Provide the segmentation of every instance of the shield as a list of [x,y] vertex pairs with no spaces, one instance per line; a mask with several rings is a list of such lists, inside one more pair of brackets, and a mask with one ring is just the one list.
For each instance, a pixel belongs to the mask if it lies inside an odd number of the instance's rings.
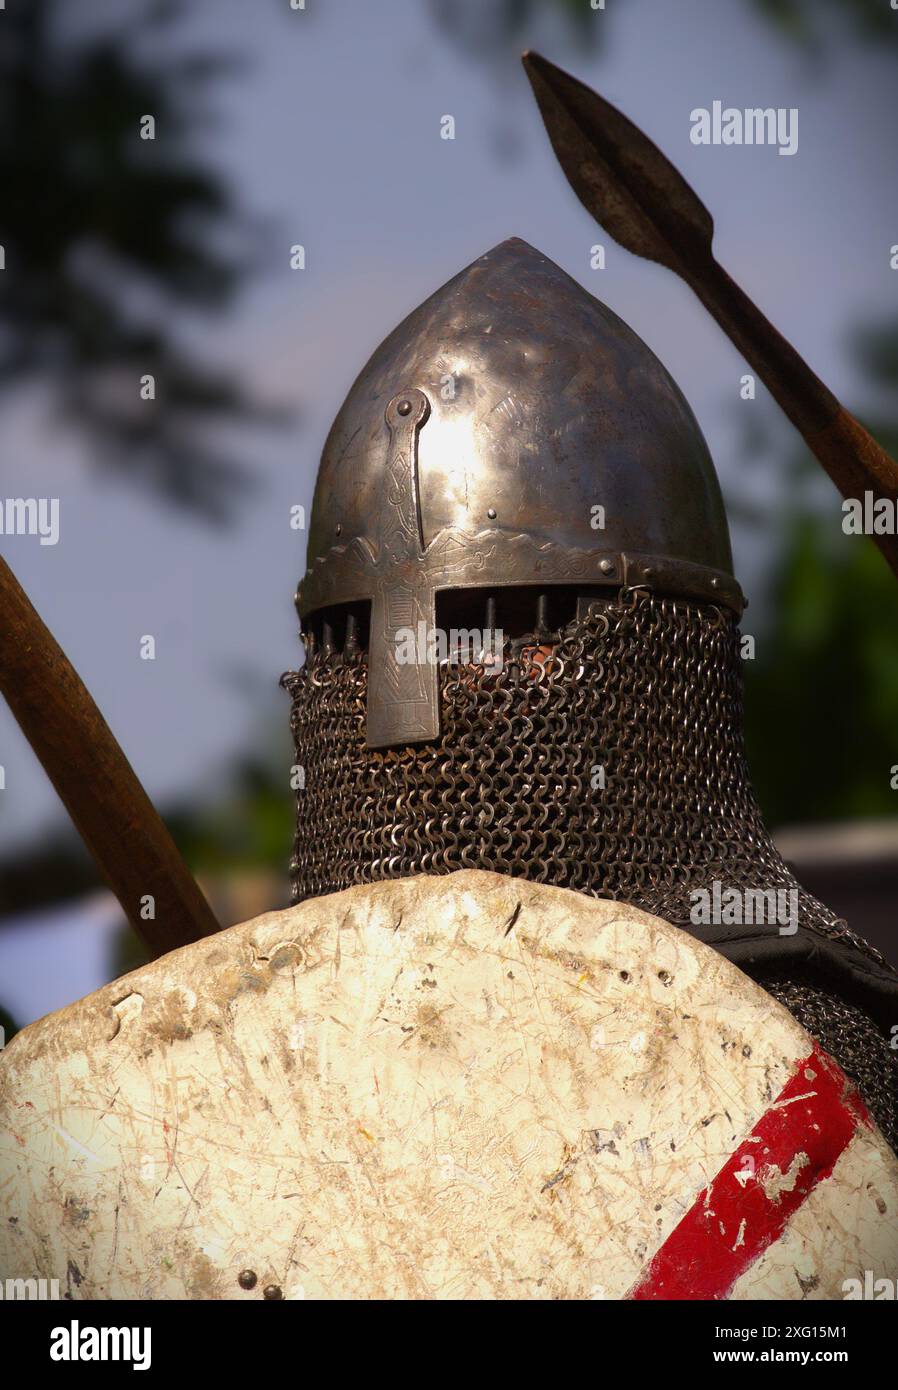
[[898,1266],[898,1164],[844,1075],[780,1005],[717,952],[657,918],[623,905],[491,873],[465,872],[363,886],[252,921],[177,951],[24,1030],[1,1056],[0,1277],[56,1278],[73,1298],[842,1298],[867,1276],[893,1276]]

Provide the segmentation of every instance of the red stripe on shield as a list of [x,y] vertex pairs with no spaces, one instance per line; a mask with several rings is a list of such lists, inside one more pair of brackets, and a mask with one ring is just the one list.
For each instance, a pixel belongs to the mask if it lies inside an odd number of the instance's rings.
[[736,1281],[781,1234],[788,1221],[819,1182],[829,1178],[839,1157],[849,1144],[859,1124],[871,1124],[866,1108],[851,1083],[834,1061],[817,1046],[801,1063],[778,1097],[654,1255],[628,1296],[636,1300],[717,1300],[727,1298]]

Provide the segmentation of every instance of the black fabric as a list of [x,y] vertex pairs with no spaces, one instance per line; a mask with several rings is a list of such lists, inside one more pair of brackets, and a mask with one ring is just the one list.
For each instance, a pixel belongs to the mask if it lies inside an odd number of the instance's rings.
[[898,975],[889,967],[858,951],[854,945],[801,927],[792,935],[766,932],[754,927],[717,925],[697,926],[690,923],[687,927],[691,934],[718,950],[747,974],[759,978],[767,974],[786,973],[795,978],[802,977],[849,1001],[865,1012],[888,1034],[898,1021]]

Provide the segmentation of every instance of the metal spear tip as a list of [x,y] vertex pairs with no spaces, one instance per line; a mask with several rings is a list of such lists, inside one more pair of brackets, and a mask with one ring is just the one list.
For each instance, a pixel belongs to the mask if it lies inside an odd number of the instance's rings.
[[571,186],[587,210],[625,249],[683,274],[692,260],[710,257],[713,222],[710,214],[684,179],[652,141],[624,115],[592,89],[530,49],[521,57],[555,154]]

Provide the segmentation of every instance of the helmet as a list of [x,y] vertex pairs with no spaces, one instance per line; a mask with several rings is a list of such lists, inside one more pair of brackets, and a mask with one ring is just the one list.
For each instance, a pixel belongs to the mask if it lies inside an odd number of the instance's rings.
[[440,734],[437,664],[402,660],[397,631],[436,628],[436,597],[450,591],[567,585],[647,588],[724,603],[738,615],[744,602],[734,577],[724,505],[706,444],[686,399],[653,353],[629,327],[547,258],[517,238],[481,256],[406,318],[374,353],[349,392],[324,447],[312,511],[306,572],[296,602],[302,620],[345,604],[370,604],[366,739],[371,748],[429,740]]
[[794,899],[794,927],[788,934],[712,923],[705,938],[763,983],[853,1076],[886,1133],[896,1138],[896,1056],[885,1037],[898,1008],[898,979],[876,952],[795,882],[763,823],[745,763],[738,619],[745,602],[732,570],[727,524],[716,477],[702,434],[680,391],[651,351],[623,322],[532,247],[513,239],[481,257],[418,308],[378,348],[351,389],[326,442],[312,510],[307,567],[297,598],[308,660],[286,678],[300,781],[292,871],[294,901],[377,880],[481,868],[628,902],[701,936],[693,909],[697,893],[729,892]]

